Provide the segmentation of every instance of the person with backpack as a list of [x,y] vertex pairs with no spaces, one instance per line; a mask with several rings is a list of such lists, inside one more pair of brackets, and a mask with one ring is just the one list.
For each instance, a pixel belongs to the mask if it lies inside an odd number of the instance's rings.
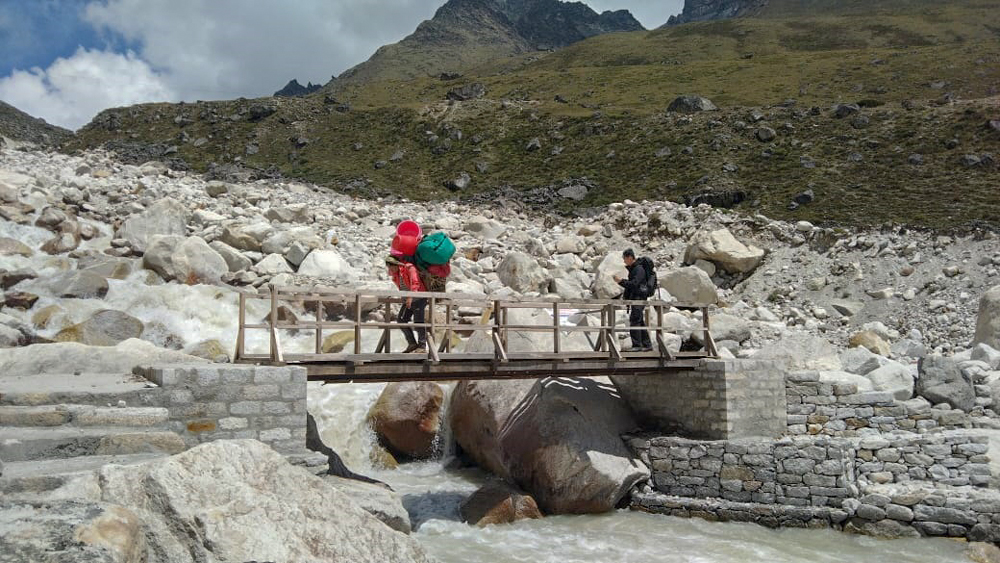
[[[400,291],[422,292],[426,290],[416,266],[412,263],[390,255],[385,259],[390,277]],[[425,323],[427,299],[423,298],[415,299],[411,297],[406,299],[404,305],[400,310],[396,321],[401,324],[412,322],[418,324]],[[426,348],[426,328],[420,325],[416,330],[416,339],[412,328],[406,327],[401,329],[408,345],[403,353],[417,352]]]
[[[648,257],[643,257],[637,260],[633,249],[628,249],[623,252],[623,260],[628,272],[628,280],[615,274],[614,279],[624,290],[623,295],[624,300],[646,300],[656,292],[656,278],[652,262]],[[632,344],[631,351],[652,351],[651,340],[645,324],[645,305],[631,305],[629,309],[629,315],[630,335]]]

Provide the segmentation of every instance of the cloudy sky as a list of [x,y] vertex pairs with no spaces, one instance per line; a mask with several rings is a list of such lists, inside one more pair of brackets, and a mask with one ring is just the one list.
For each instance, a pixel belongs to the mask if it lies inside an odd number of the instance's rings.
[[[103,109],[143,102],[223,99],[269,95],[294,77],[301,82],[323,83],[350,67],[367,59],[378,46],[397,41],[412,32],[420,21],[430,18],[442,0],[0,0],[0,100],[55,124],[76,130]],[[597,11],[627,8],[648,28],[657,27],[682,8],[683,0],[584,0]]]

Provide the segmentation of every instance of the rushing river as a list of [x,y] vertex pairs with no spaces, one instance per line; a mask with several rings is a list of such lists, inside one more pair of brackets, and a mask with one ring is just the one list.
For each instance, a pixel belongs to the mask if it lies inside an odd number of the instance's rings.
[[964,543],[948,540],[901,540],[887,541],[826,530],[772,530],[751,524],[710,522],[641,513],[625,510],[594,516],[557,516],[483,528],[472,527],[459,521],[459,505],[489,477],[481,471],[447,469],[444,461],[405,464],[394,470],[373,470],[368,458],[375,437],[363,420],[383,387],[377,384],[310,386],[308,404],[320,427],[325,441],[343,455],[348,465],[388,483],[400,494],[411,516],[417,540],[441,563],[491,562],[574,563],[628,562],[645,563],[817,563],[849,561],[853,563],[969,563]]

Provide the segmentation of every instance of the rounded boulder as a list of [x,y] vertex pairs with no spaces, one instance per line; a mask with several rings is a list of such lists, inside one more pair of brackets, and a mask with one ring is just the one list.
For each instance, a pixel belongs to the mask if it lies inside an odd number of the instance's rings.
[[432,382],[400,382],[388,384],[368,414],[369,422],[381,440],[394,454],[416,459],[427,458],[434,454],[439,444],[438,437],[441,425],[441,411],[444,395],[440,386]]

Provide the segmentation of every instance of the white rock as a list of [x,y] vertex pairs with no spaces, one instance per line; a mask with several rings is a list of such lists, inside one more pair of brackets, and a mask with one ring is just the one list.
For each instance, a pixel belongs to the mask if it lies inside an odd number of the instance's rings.
[[293,270],[283,256],[279,254],[269,254],[254,266],[254,271],[261,275],[270,276],[286,273],[293,273]]
[[124,223],[117,237],[127,239],[135,250],[144,252],[151,238],[158,235],[175,236],[185,236],[190,215],[188,209],[181,203],[169,197],[158,201],[145,211],[138,215],[130,217]]
[[221,241],[216,240],[208,245],[222,256],[226,263],[230,272],[238,272],[250,269],[253,265],[252,261],[236,249]]
[[908,400],[913,396],[914,388],[914,377],[909,367],[898,363],[890,361],[885,365],[866,374],[867,378],[872,381],[873,388],[878,391],[891,391],[895,399],[900,400]]
[[506,286],[520,293],[535,292],[540,292],[544,293],[548,291],[549,277],[546,273],[538,264],[535,258],[521,252],[509,252],[500,263],[497,268],[497,273],[501,282]]
[[581,254],[587,249],[587,243],[582,237],[571,235],[560,238],[556,245],[556,249],[558,253]]
[[313,277],[322,278],[337,282],[347,282],[359,279],[359,274],[337,250],[312,250],[302,262],[298,270],[299,274]]
[[1000,349],[1000,284],[986,291],[981,299],[976,328],[973,344],[983,343],[995,349]]
[[98,346],[91,346],[75,343],[38,344],[6,350],[0,356],[0,372],[7,376],[30,376],[42,374],[65,374],[69,371],[104,374],[113,373],[128,374],[135,367],[139,365],[201,363],[206,360],[171,350],[163,349],[143,340],[128,339],[112,347]]
[[210,442],[164,460],[137,466],[108,465],[100,470],[101,499],[131,507],[147,525],[147,540],[164,561],[187,563],[206,561],[328,561],[425,563],[431,561],[415,540],[390,528],[356,504],[351,498],[304,469],[292,466],[279,454],[266,445],[253,440]]
[[863,376],[843,371],[820,371],[820,382],[826,383],[843,384],[855,384],[859,392],[864,392],[873,390],[873,384],[869,379]]
[[594,297],[598,299],[607,299],[614,298],[623,293],[623,288],[614,281],[614,276],[619,276],[623,278],[628,278],[628,272],[625,266],[620,252],[612,252],[605,255],[598,265],[596,271],[594,282],[590,289]]
[[728,229],[720,229],[715,231],[701,231],[695,235],[686,251],[684,260],[685,264],[691,264],[700,259],[711,261],[729,273],[749,273],[759,266],[765,254],[763,250],[752,245],[746,245],[736,239]]
[[753,355],[753,359],[782,361],[786,363],[790,371],[814,370],[819,371],[842,371],[842,365],[836,350],[829,342],[822,338],[803,333],[789,333],[778,340],[763,347]]
[[704,270],[693,266],[677,269],[658,275],[659,285],[667,291],[681,303],[700,304],[715,304],[718,300],[718,293],[716,287]]
[[498,222],[482,216],[474,216],[465,221],[464,230],[482,240],[486,240],[497,239],[507,231],[507,226]]

